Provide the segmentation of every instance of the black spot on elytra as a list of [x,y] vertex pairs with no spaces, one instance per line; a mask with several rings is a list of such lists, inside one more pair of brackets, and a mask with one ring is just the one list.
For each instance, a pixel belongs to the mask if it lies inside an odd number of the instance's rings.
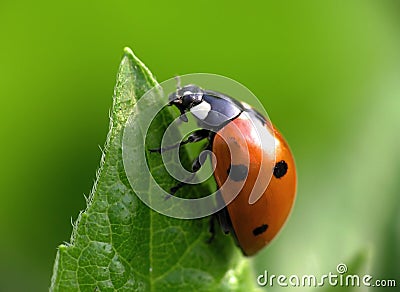
[[280,161],[275,164],[275,165],[274,169],[273,174],[276,178],[280,178],[284,176],[287,173],[288,167],[287,163],[283,160]]
[[248,173],[248,169],[245,165],[241,164],[237,165],[232,165],[228,168],[227,172],[229,176],[230,179],[234,181],[242,181],[246,179]]
[[264,224],[260,226],[255,228],[253,231],[254,236],[257,236],[263,233],[268,229],[268,225],[266,224]]

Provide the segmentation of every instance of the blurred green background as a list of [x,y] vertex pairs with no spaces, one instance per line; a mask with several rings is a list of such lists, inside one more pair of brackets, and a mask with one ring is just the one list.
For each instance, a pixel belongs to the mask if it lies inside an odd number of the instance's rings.
[[108,128],[108,117],[115,78],[124,46],[130,46],[161,82],[178,74],[197,72],[217,73],[233,78],[250,88],[262,101],[273,121],[289,141],[295,156],[299,175],[298,196],[292,216],[280,236],[254,260],[255,275],[264,272],[279,274],[325,274],[336,269],[336,265],[344,261],[349,267],[349,273],[369,273],[376,278],[395,279],[400,287],[400,58],[400,6],[398,1],[265,1],[261,4],[241,1],[114,1],[71,1],[64,3],[49,1],[2,1],[0,5],[1,170],[0,217],[0,291],[44,291],[49,285],[57,245],[70,239],[72,221],[85,206],[84,194],[88,195],[93,182]]

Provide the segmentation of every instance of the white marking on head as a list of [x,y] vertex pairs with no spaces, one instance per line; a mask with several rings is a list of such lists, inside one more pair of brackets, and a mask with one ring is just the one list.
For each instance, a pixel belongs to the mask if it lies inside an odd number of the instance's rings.
[[197,118],[201,120],[204,120],[208,115],[211,109],[211,105],[208,103],[204,101],[202,101],[202,102],[195,106],[190,109],[190,112]]

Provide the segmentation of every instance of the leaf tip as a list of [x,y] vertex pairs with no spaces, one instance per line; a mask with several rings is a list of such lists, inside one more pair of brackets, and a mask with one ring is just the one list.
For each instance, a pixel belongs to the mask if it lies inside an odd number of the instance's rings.
[[124,50],[124,55],[127,56],[134,56],[134,54],[131,48],[127,47],[124,47],[123,52]]
[[131,64],[139,67],[146,76],[147,74],[147,80],[151,86],[153,86],[157,84],[156,80],[152,73],[151,72],[141,60],[133,53],[132,49],[128,47],[124,47],[124,54],[123,59],[128,59]]
[[124,50],[124,58],[127,58],[135,64],[138,64],[142,66],[142,67],[146,67],[145,66],[133,52],[133,50],[129,47],[124,47],[123,52]]

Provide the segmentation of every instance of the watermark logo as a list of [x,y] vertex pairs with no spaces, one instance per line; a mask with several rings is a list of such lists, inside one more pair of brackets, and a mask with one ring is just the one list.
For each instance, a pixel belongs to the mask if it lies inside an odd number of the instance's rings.
[[[189,136],[201,128],[212,131],[207,125],[199,124],[199,118],[208,114],[221,115],[221,112],[211,110],[204,107],[192,108],[189,113],[182,112],[179,117],[179,110],[173,109],[176,119],[167,126],[163,124],[158,127],[154,123],[161,112],[175,107],[168,107],[171,94],[178,94],[179,90],[190,84],[202,89],[215,91],[244,102],[256,108],[268,120],[268,115],[260,102],[252,92],[241,84],[229,78],[220,75],[196,73],[180,76],[180,82],[173,78],[163,82],[151,89],[141,97],[135,106],[125,126],[122,147],[123,162],[128,181],[139,198],[152,209],[166,216],[183,219],[193,219],[205,217],[215,213],[223,208],[238,195],[246,180],[236,182],[234,188],[227,181],[220,187],[221,191],[225,188],[229,189],[229,198],[220,199],[218,191],[205,197],[194,199],[181,198],[170,194],[168,189],[175,186],[160,186],[150,171],[147,159],[149,152],[149,148],[145,141],[152,135],[150,128],[156,131],[163,131],[162,141],[151,141],[157,142],[156,146],[167,150],[160,153],[165,168],[169,175],[182,184],[197,184],[205,181],[212,175],[216,164],[214,154],[208,149],[199,152],[199,165],[203,164],[206,158],[212,158],[213,164],[207,173],[201,168],[199,172],[192,172],[185,169],[182,165],[179,154],[179,147],[171,147],[171,145],[179,145]],[[267,163],[260,162],[267,170],[260,171],[252,192],[250,198],[252,204],[256,202],[266,189],[273,174],[273,168],[275,161],[275,141],[271,123],[262,124],[255,122],[254,123],[262,149],[269,149],[269,152],[263,151],[262,157]],[[238,152],[236,144],[222,136],[229,149],[231,164],[240,156],[241,164],[249,168],[251,154],[247,146],[245,136],[237,126],[233,131],[237,134],[237,139],[242,140],[245,147]],[[234,123],[229,123],[230,127],[235,127]],[[265,127],[269,127],[269,131],[265,131]],[[188,191],[193,186],[187,186]],[[270,136],[265,133],[272,133]]]
[[339,263],[341,264],[338,264],[336,269],[339,274],[343,274],[347,272],[348,268],[347,267],[344,263]]
[[360,275],[348,273],[348,269],[347,264],[341,263],[336,266],[336,273],[329,272],[328,274],[325,274],[318,277],[314,275],[306,274],[308,275],[280,275],[270,274],[265,270],[263,274],[258,275],[257,280],[257,284],[262,287],[267,286],[274,287],[272,286],[289,287],[317,287],[328,286],[337,287],[335,286],[344,287],[396,287],[396,279],[374,279],[374,277],[368,274]]

